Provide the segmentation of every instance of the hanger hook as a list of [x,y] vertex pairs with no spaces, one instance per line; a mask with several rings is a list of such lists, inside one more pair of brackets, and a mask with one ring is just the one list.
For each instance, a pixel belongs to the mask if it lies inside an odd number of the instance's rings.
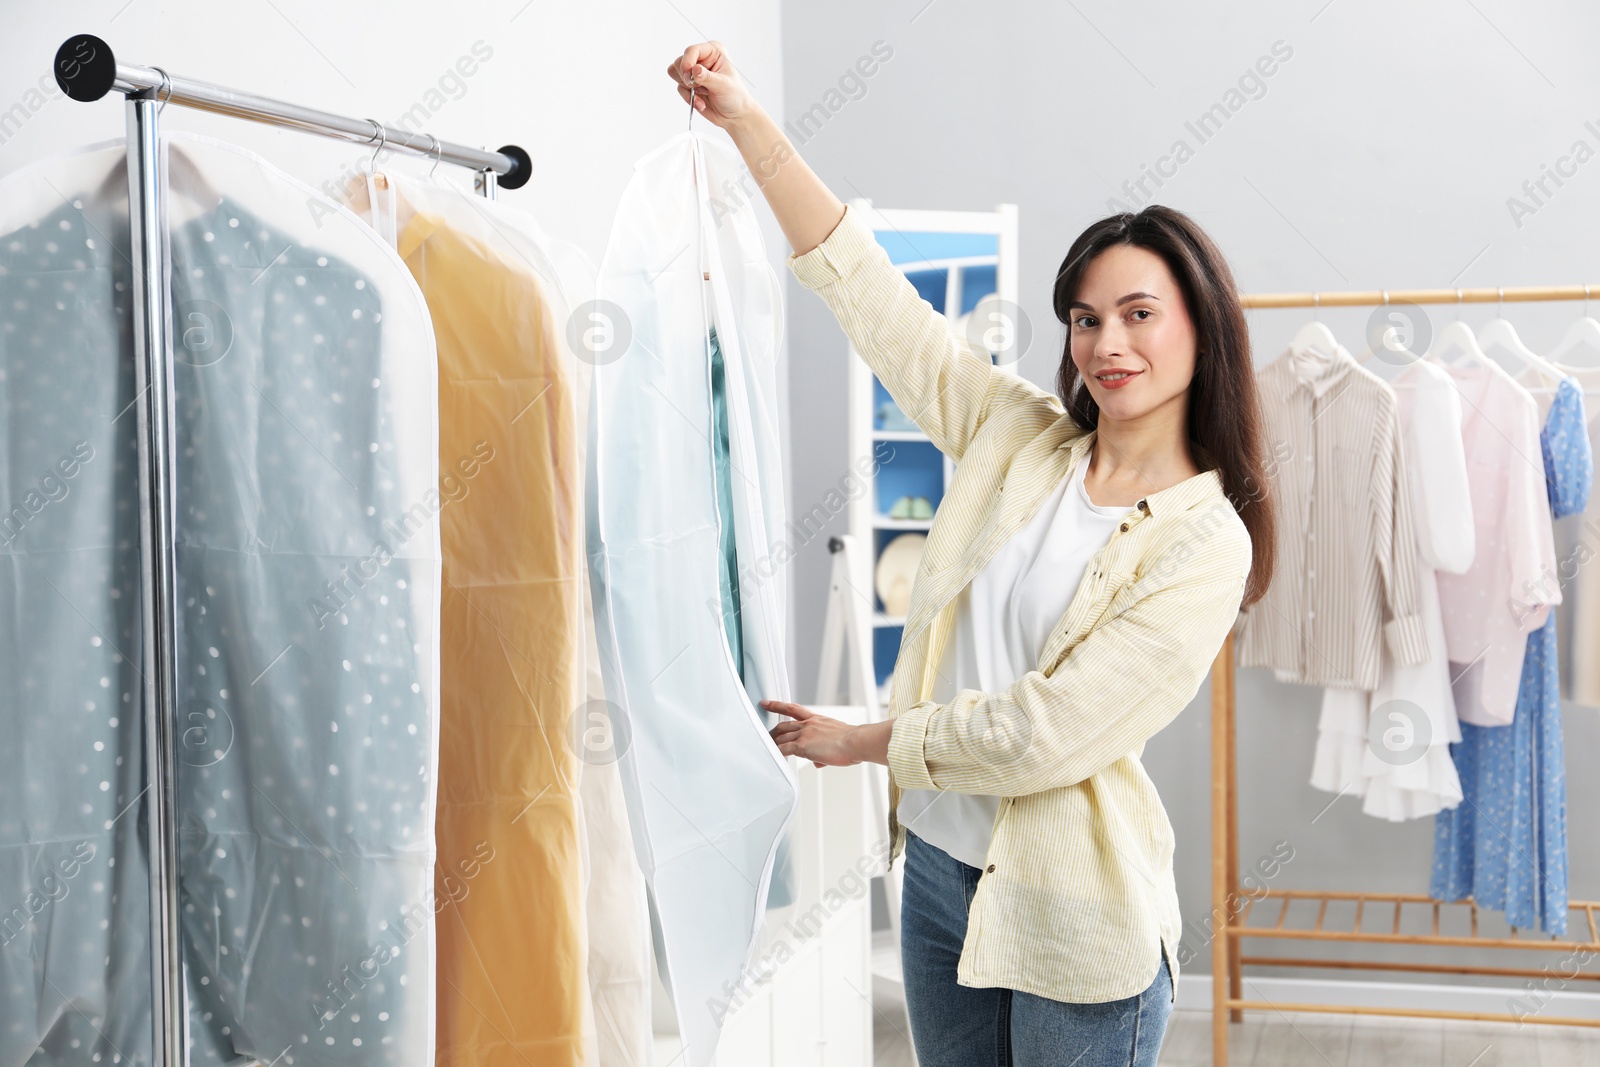
[[[171,78],[166,70],[158,66],[153,65],[151,69],[157,70],[162,75],[162,83],[157,88],[156,98],[158,102],[157,116],[159,117],[171,96]],[[165,99],[161,98],[164,89],[166,95]]]
[[1585,299],[1584,308],[1584,315],[1589,316],[1590,290],[1590,285],[1586,283],[1584,286]]
[[1499,317],[1504,318],[1504,287],[1497,287],[1498,298],[1499,302]]
[[434,164],[429,173],[429,178],[432,179],[442,157],[442,143],[434,134],[428,134],[434,145]]
[[373,137],[369,139],[369,143],[376,139],[379,143],[369,163],[369,172],[375,168],[378,156],[387,144],[386,131],[383,125],[376,120],[370,118],[366,119],[373,124],[375,131]]
[[1457,287],[1456,291],[1458,300],[1457,321],[1460,321],[1461,317],[1461,311],[1464,298],[1463,290]]
[[1314,314],[1314,321],[1320,322],[1320,292],[1313,292]]
[[1389,294],[1387,290],[1382,290],[1383,302],[1384,305],[1388,305],[1390,302]]
[[689,119],[686,129],[692,129],[692,123],[695,112],[694,105],[694,98],[696,90],[692,73],[688,79],[691,90],[689,100]]

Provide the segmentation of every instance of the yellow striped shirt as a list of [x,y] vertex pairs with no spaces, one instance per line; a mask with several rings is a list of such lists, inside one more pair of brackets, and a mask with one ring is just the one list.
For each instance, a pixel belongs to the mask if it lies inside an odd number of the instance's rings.
[[1067,1002],[1103,1002],[1138,995],[1156,978],[1163,945],[1176,980],[1181,920],[1172,866],[1173,832],[1159,797],[1139,760],[1145,743],[1192,701],[1237,615],[1251,563],[1251,542],[1215,471],[1206,471],[1140,500],[1091,560],[1067,610],[1046,639],[1037,667],[999,693],[962,690],[944,705],[928,699],[960,591],[1090,450],[1096,435],[1079,430],[1056,396],[992,364],[921,297],[850,210],[822,245],[788,262],[801,282],[821,295],[897,404],[958,466],[926,538],[891,684],[889,753],[891,865],[905,845],[895,812],[903,788],[937,789],[1002,797],[982,877],[971,905],[957,981],[963,986],[1012,988]]

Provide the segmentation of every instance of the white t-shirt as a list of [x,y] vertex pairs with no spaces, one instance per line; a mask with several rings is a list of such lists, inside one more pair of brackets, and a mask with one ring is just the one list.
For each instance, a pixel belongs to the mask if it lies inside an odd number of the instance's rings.
[[[1067,610],[1091,558],[1106,544],[1112,531],[1133,508],[1092,504],[1084,487],[1087,458],[1063,480],[1025,526],[1003,545],[958,595],[955,624],[945,646],[931,698],[946,703],[962,688],[997,694],[1035,667],[1046,639]],[[901,824],[963,863],[983,867],[1000,798],[934,790],[911,789],[903,791],[896,813]]]

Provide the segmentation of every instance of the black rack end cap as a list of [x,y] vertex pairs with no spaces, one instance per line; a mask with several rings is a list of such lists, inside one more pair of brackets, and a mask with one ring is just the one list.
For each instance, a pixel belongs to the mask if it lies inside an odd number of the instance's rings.
[[111,92],[116,76],[116,62],[110,46],[102,39],[91,34],[79,34],[70,38],[61,45],[56,54],[53,69],[55,80],[63,92],[71,99],[79,101],[95,101]]
[[516,189],[525,185],[531,176],[531,157],[524,149],[516,145],[505,145],[498,149],[500,153],[510,156],[516,163],[512,170],[498,176],[496,185],[505,189]]

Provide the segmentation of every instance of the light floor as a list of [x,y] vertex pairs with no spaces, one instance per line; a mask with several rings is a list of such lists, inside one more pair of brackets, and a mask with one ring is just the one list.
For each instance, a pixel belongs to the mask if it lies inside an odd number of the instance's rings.
[[[1244,1022],[1231,1025],[1229,1067],[1594,1067],[1600,1063],[1600,1029],[1485,1023],[1318,1014],[1246,1015]],[[1170,1020],[1160,1059],[1161,1067],[1212,1067],[1211,1048],[1212,1015],[1206,1011],[1176,1011]],[[903,1016],[881,1010],[875,1013],[875,1067],[912,1067]]]

